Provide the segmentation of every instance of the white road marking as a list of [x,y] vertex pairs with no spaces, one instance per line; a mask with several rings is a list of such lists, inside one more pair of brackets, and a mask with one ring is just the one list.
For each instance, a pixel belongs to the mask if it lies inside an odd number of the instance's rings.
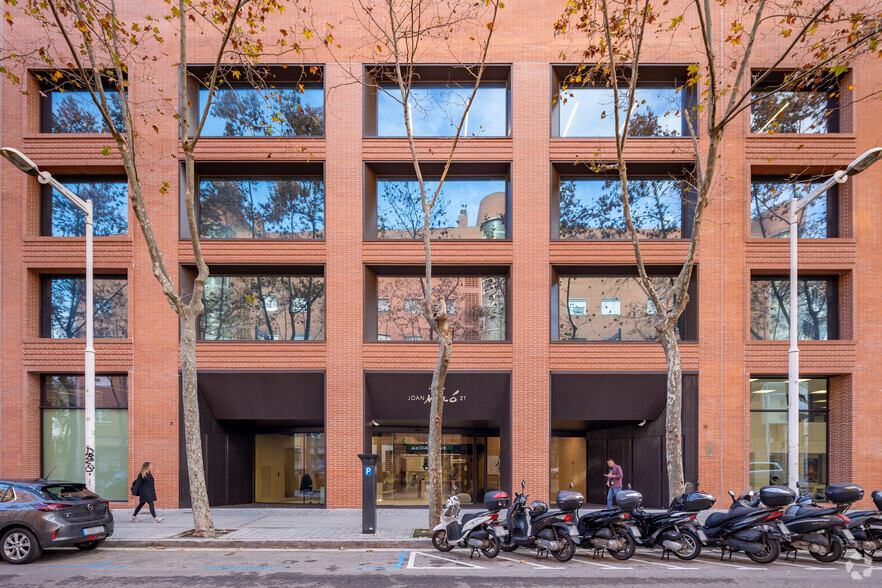
[[651,565],[656,565],[664,567],[668,569],[677,570],[694,570],[698,568],[692,567],[687,567],[677,566],[669,564],[658,562],[650,561],[643,559],[636,559],[632,558],[635,563],[643,563]]
[[[437,555],[432,553],[412,551],[408,562],[407,569],[442,569],[446,568],[451,569],[462,569],[455,567],[458,566],[467,566],[468,568],[479,569],[488,569],[485,567],[468,562],[451,559]],[[417,554],[449,562],[455,564],[455,566],[449,566],[436,567],[430,566],[414,566],[415,558]]]
[[[624,566],[610,565],[598,563],[594,561],[588,561],[584,559],[580,559],[577,555],[572,561],[576,561],[588,565],[592,565],[600,567],[606,569],[616,569],[629,570],[634,568],[628,566]],[[584,557],[589,557],[587,556],[581,556]]]
[[768,570],[768,567],[764,567],[755,564],[751,566],[741,566],[734,562],[729,563],[722,561],[711,561],[705,558],[698,558],[694,561],[700,562],[706,564],[716,565],[729,568],[741,570]]
[[526,559],[522,560],[518,560],[503,556],[499,555],[496,558],[517,563],[523,562],[539,569],[567,569],[561,566],[547,566],[542,564],[534,563]]

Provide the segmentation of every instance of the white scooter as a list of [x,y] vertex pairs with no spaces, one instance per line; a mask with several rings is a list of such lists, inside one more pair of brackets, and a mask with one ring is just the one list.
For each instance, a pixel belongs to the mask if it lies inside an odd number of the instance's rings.
[[438,551],[447,552],[457,547],[471,549],[470,558],[478,551],[488,558],[495,558],[500,551],[501,543],[492,527],[497,520],[499,511],[508,507],[509,495],[502,491],[490,491],[486,493],[484,502],[489,511],[464,514],[461,522],[458,518],[462,507],[454,486],[452,495],[448,499],[440,516],[440,523],[433,529],[432,544]]

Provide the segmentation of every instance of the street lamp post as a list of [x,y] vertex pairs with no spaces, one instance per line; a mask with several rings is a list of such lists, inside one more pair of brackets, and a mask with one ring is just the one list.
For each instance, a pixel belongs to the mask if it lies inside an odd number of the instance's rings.
[[1,148],[0,154],[20,170],[29,175],[37,177],[40,183],[50,185],[85,214],[86,233],[85,237],[86,251],[86,276],[85,280],[86,304],[85,390],[85,443],[84,462],[86,487],[91,491],[95,492],[95,354],[93,338],[94,332],[93,277],[93,204],[90,198],[84,201],[59,182],[48,172],[39,170],[38,166],[18,150],[10,148]]
[[845,183],[850,177],[863,171],[882,158],[882,148],[877,147],[869,150],[856,159],[844,170],[838,170],[827,180],[810,193],[806,198],[799,200],[794,196],[790,204],[790,306],[789,317],[790,345],[788,359],[788,478],[789,486],[798,492],[799,470],[799,359],[798,336],[799,329],[798,312],[797,264],[798,220],[799,215],[812,201],[835,185]]

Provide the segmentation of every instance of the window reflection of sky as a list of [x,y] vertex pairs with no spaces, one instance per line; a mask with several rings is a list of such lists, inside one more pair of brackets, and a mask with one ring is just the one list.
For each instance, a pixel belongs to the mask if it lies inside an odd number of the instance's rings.
[[[605,88],[569,88],[561,91],[560,102],[560,137],[604,137],[615,136],[615,116],[613,106],[613,90]],[[673,88],[638,88],[636,92],[634,113],[646,115],[651,113],[658,117],[658,121],[663,133],[672,136],[682,136],[682,93]],[[629,97],[627,91],[621,90],[619,95],[623,113]]]
[[[441,192],[443,199],[439,196],[439,200],[447,204],[446,210],[437,212],[438,218],[446,220],[445,226],[456,226],[461,208],[466,208],[468,216],[468,226],[478,226],[477,216],[481,201],[488,195],[506,190],[506,181],[502,179],[477,179],[448,179],[444,182]],[[419,198],[419,185],[415,179],[401,178],[383,178],[378,181],[378,209],[381,214],[392,205],[386,197],[386,186],[393,184],[406,184],[409,192]],[[438,184],[437,180],[426,180],[427,198],[431,199]],[[389,228],[395,229],[404,227],[390,226]]]
[[[88,91],[84,90],[47,91],[51,111],[50,132],[102,133],[109,132],[99,109],[96,105]],[[116,90],[104,89],[115,127],[121,132],[124,131],[119,94]]]
[[[802,199],[809,195],[818,185],[810,183],[763,182],[754,181],[751,187],[751,203],[752,237],[775,237],[784,238],[789,237],[790,208],[789,203],[792,198]],[[805,207],[799,220],[799,238],[827,238],[827,199],[825,195],[821,195]]]
[[[324,105],[324,90],[320,87],[306,86],[303,91],[292,87],[278,87],[261,90],[251,87],[225,88],[216,93],[201,135],[210,137],[226,136],[225,127],[228,119],[232,119],[250,130],[245,136],[291,136],[290,124],[285,120],[273,121],[272,117],[280,112],[280,98],[284,99],[296,95],[299,99],[300,106],[304,108],[309,107],[322,110]],[[252,93],[260,96],[261,111],[252,118],[241,119],[241,115],[234,112],[222,113],[223,107],[216,101],[220,92],[235,94],[240,104],[244,104],[243,100]],[[208,98],[208,89],[202,88],[199,92],[200,116]],[[265,129],[270,129],[269,134]]]
[[[411,126],[415,137],[455,137],[456,130],[472,91],[470,87],[449,87],[442,84],[415,84],[411,90],[410,102]],[[483,84],[477,91],[462,128],[461,136],[475,136],[494,137],[507,136],[507,91],[504,84]],[[377,135],[381,137],[400,137],[407,136],[398,87],[384,85],[378,92],[377,117]]]
[[[658,178],[629,178],[629,196],[632,219],[637,229],[661,229],[662,214],[667,229],[681,227],[682,201],[681,180],[660,177]],[[573,183],[576,206],[591,210],[599,208],[596,221],[613,221],[616,226],[624,226],[624,213],[621,203],[621,183],[617,180],[611,182],[601,179],[584,179],[562,178],[562,183],[569,182]],[[609,200],[610,195],[614,195],[614,208],[608,211],[603,209],[602,203]],[[659,196],[658,203],[654,198],[638,197],[648,191]]]

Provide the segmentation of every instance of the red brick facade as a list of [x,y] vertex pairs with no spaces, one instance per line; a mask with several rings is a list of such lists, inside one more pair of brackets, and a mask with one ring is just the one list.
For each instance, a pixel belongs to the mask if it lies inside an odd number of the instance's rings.
[[[512,372],[512,480],[527,479],[533,497],[548,497],[550,372],[556,370],[657,371],[666,368],[662,348],[655,342],[566,342],[550,340],[552,268],[562,265],[634,265],[630,242],[569,242],[550,239],[552,163],[614,154],[613,139],[550,138],[551,67],[568,42],[551,35],[560,3],[512,2],[503,9],[489,60],[510,65],[511,136],[506,138],[465,139],[456,153],[455,160],[511,162],[511,239],[493,242],[435,242],[433,260],[440,265],[468,263],[510,266],[510,342],[455,344],[451,370],[506,370]],[[406,139],[363,138],[363,89],[346,72],[359,62],[340,64],[327,55],[317,55],[309,63],[323,63],[326,95],[324,138],[207,138],[200,141],[196,158],[207,161],[322,161],[325,169],[325,241],[315,242],[202,242],[208,264],[322,264],[326,281],[326,340],[319,342],[199,342],[197,352],[199,369],[326,370],[327,505],[331,508],[359,507],[361,482],[356,455],[364,450],[364,370],[425,370],[433,367],[438,350],[433,343],[364,342],[365,266],[388,264],[421,264],[422,244],[363,240],[364,162],[409,160]],[[699,341],[681,343],[684,370],[699,372],[698,471],[703,488],[718,496],[747,485],[749,453],[749,380],[752,375],[786,376],[788,341],[752,341],[748,330],[750,276],[759,273],[788,273],[788,241],[750,238],[749,199],[751,174],[836,169],[882,140],[882,119],[877,98],[846,105],[842,132],[834,135],[750,135],[748,116],[741,116],[727,131],[721,159],[721,176],[703,225],[699,257]],[[840,276],[840,340],[802,343],[802,375],[831,376],[829,441],[831,481],[854,481],[871,490],[882,488],[882,463],[877,456],[882,408],[882,304],[882,236],[877,219],[882,218],[882,164],[850,181],[840,193],[840,237],[800,243],[800,272]],[[82,341],[39,338],[39,275],[84,271],[84,239],[39,236],[39,189],[36,181],[2,162],[2,328],[0,404],[0,476],[37,476],[40,472],[39,376],[43,373],[82,372]],[[129,235],[95,239],[95,271],[128,276],[128,340],[97,340],[97,373],[128,373],[130,473],[148,459],[157,465],[157,492],[164,507],[177,505],[179,440],[178,325],[153,276],[143,240],[130,213]],[[27,96],[5,78],[2,83],[2,145],[17,148],[52,173],[122,173],[119,159],[100,155],[109,137],[39,134],[35,87]],[[181,153],[174,119],[155,118],[160,132],[145,131],[142,177],[154,227],[172,275],[194,258],[188,241],[179,241],[178,168]],[[632,161],[683,162],[693,158],[691,142],[685,138],[631,139],[626,156]],[[134,65],[131,94],[135,100],[155,95],[155,87],[176,88],[178,72],[170,58],[149,70],[156,87]],[[646,62],[687,63],[695,59],[691,40],[680,36],[670,44],[649,48]],[[686,241],[644,242],[643,255],[649,264],[679,264],[686,253]],[[859,97],[882,77],[882,61],[859,64],[850,75]],[[448,140],[420,139],[417,144],[426,161],[442,159]],[[196,40],[191,62],[208,63],[211,49]],[[353,32],[343,29],[337,38],[344,48],[361,46]],[[449,62],[448,53],[427,50],[426,62]],[[760,47],[755,62],[761,66],[772,54]],[[164,180],[172,184],[168,196],[159,193]],[[320,17],[340,20],[345,12]]]

